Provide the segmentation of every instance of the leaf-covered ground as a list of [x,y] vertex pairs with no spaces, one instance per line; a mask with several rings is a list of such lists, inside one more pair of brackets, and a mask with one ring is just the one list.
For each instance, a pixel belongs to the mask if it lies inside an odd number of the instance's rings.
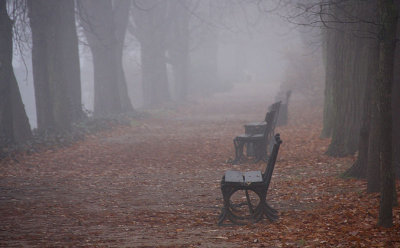
[[231,166],[227,161],[234,155],[232,138],[243,132],[243,124],[252,121],[262,120],[269,104],[273,102],[273,92],[265,86],[254,87],[240,86],[233,93],[219,94],[214,97],[192,101],[184,106],[153,111],[150,117],[132,122],[131,127],[121,127],[89,137],[85,140],[66,148],[29,155],[19,155],[16,160],[0,161],[0,247],[276,247],[400,247],[400,207],[394,209],[395,227],[388,229],[376,227],[379,199],[378,194],[365,194],[366,182],[349,179],[342,179],[339,175],[353,163],[355,157],[333,158],[323,155],[330,141],[320,139],[322,109],[310,104],[306,105],[295,96],[290,106],[290,125],[277,128],[283,141],[267,199],[271,205],[279,211],[279,220],[274,223],[264,220],[256,224],[244,226],[216,226],[222,203],[219,183],[224,171],[229,169],[252,170],[263,169],[264,163]]

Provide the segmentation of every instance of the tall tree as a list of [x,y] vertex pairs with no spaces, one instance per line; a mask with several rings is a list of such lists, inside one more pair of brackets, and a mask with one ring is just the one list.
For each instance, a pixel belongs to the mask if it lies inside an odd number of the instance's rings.
[[367,178],[368,182],[367,187],[367,192],[379,192],[380,175],[379,166],[377,166],[379,161],[378,158],[379,156],[377,146],[379,146],[376,141],[374,135],[369,134],[375,130],[372,126],[376,124],[371,120],[376,117],[376,113],[375,105],[372,105],[373,92],[373,86],[377,79],[379,50],[378,41],[376,35],[378,31],[375,26],[367,23],[377,23],[376,7],[377,9],[377,1],[371,1],[368,3],[363,3],[366,7],[359,18],[364,21],[359,21],[357,29],[364,28],[363,33],[366,34],[368,30],[371,35],[362,37],[359,40],[359,44],[364,44],[370,50],[365,54],[368,58],[362,57],[358,58],[357,62],[358,64],[360,60],[367,61],[366,68],[366,89],[365,89],[363,106],[362,119],[360,126],[358,149],[358,156],[356,162],[349,170],[345,172],[346,175],[361,178]]
[[166,41],[167,33],[169,29],[168,14],[167,9],[168,5],[168,1],[150,0],[138,0],[133,2],[132,15],[133,13],[133,22],[130,26],[130,30],[140,43],[141,51],[142,81],[143,87],[144,105],[148,106],[161,104],[171,99],[167,74],[166,53],[167,46]]
[[32,62],[38,125],[38,130],[53,129],[57,130],[64,129],[70,129],[71,123],[82,117],[81,90],[79,58],[78,43],[76,31],[74,1],[68,0],[51,1],[41,0],[29,0],[28,5],[30,24],[32,32]]
[[170,31],[168,34],[168,46],[167,46],[169,61],[172,66],[174,78],[174,88],[175,98],[179,101],[185,100],[187,96],[188,90],[190,61],[189,52],[189,44],[190,34],[189,27],[190,7],[189,5],[190,1],[169,1],[168,18],[171,22]]
[[[349,149],[336,150],[335,146],[345,146],[349,136],[356,136],[346,121],[354,119],[354,112],[346,110],[347,105],[355,104],[352,88],[360,82],[366,82],[365,89],[361,93],[364,103],[361,109],[363,113],[360,133],[358,161],[347,171],[348,175],[360,177],[367,175],[367,192],[380,192],[380,208],[378,225],[388,227],[393,225],[392,206],[398,204],[395,189],[395,181],[394,164],[399,162],[399,156],[394,155],[392,151],[397,151],[400,142],[397,129],[393,130],[394,125],[400,121],[396,111],[400,110],[398,72],[400,68],[396,55],[400,53],[396,45],[396,37],[400,36],[398,32],[399,12],[400,1],[388,0],[364,1],[337,1],[333,0],[325,3],[333,12],[320,12],[320,16],[327,15],[332,18],[327,22],[323,19],[324,24],[331,22],[339,24],[332,32],[336,32],[333,37],[339,35],[339,41],[330,43],[338,45],[334,48],[327,44],[327,63],[334,61],[332,74],[326,76],[331,81],[332,101],[333,110],[332,143],[327,153],[334,155],[343,155],[348,154]],[[335,131],[339,126],[342,130],[339,136]],[[359,34],[351,39],[347,34]],[[342,113],[338,107],[342,105],[345,109]],[[341,61],[338,67],[335,58]]]
[[[364,100],[364,109],[362,115],[362,120],[360,130],[357,160],[355,162],[352,167],[351,167],[344,173],[346,176],[360,178],[368,178],[368,192],[377,192],[379,189],[379,167],[375,166],[377,162],[376,155],[376,150],[374,150],[374,144],[369,145],[370,143],[370,130],[371,114],[372,110],[371,104],[372,86],[376,80],[378,64],[378,56],[379,52],[377,44],[375,46],[370,48],[375,52],[369,60],[368,76],[365,95]],[[371,142],[375,142],[374,141],[371,136]]]
[[12,38],[13,30],[13,22],[8,15],[6,7],[7,5],[7,0],[0,0],[0,148],[14,143],[21,144],[31,137],[31,132],[28,119],[26,114],[12,66],[13,44]]
[[[394,74],[393,82],[392,97],[392,113],[400,113],[400,46],[396,45],[395,57]],[[400,127],[400,114],[392,114],[393,122],[393,135],[392,133],[393,141],[393,159],[397,177],[400,178]],[[400,40],[400,18],[398,18],[397,27],[397,40]],[[398,8],[399,13],[400,12],[400,8]]]
[[380,29],[379,50],[379,64],[378,77],[374,87],[374,91],[376,102],[372,103],[377,105],[377,119],[379,131],[377,133],[379,136],[379,153],[381,176],[381,192],[379,218],[379,226],[389,227],[393,225],[393,217],[392,208],[394,200],[393,197],[395,188],[394,171],[392,157],[392,92],[394,65],[394,59],[396,44],[396,39],[398,12],[395,1],[391,0],[378,0],[378,9]]
[[[376,29],[376,25],[369,25],[370,33],[375,35],[369,39],[363,39],[360,41],[370,43],[370,56],[367,60],[369,64],[368,69],[367,89],[364,104],[364,111],[361,124],[357,159],[355,163],[344,175],[361,178],[367,178],[367,192],[379,192],[381,188],[380,166],[380,151],[379,130],[379,111],[377,102],[379,102],[378,96],[373,93],[377,90],[373,86],[377,80],[379,64],[379,40],[381,37],[376,34],[383,34]],[[400,100],[399,80],[398,73],[394,73],[394,82],[392,91],[393,93],[392,99],[393,113],[397,113],[400,107],[399,98]],[[393,155],[394,166],[396,170],[400,170],[398,150],[400,142],[398,129],[394,128],[392,133]],[[379,23],[374,18],[376,17],[377,1],[371,1],[369,18],[365,18],[359,22]],[[396,128],[400,124],[398,115],[393,115],[392,125]],[[399,60],[396,60],[395,71],[400,69]],[[399,49],[397,48],[395,52],[396,54],[395,58],[399,58]],[[399,31],[397,35],[399,38]]]
[[131,0],[121,0],[113,2],[113,18],[115,26],[115,33],[117,40],[117,60],[118,64],[117,65],[119,69],[119,77],[118,81],[119,85],[119,90],[121,98],[121,107],[123,112],[130,112],[134,110],[130,99],[129,98],[127,87],[127,83],[123,66],[122,62],[123,58],[124,44],[127,28],[129,21],[131,2]]
[[[327,138],[331,137],[333,128],[334,120],[333,88],[335,81],[337,58],[336,53],[337,47],[339,44],[338,40],[339,38],[335,27],[329,27],[324,29],[323,30],[323,51],[325,67],[325,81],[324,100],[323,123],[323,128],[321,134],[321,138]],[[327,21],[331,21],[332,17],[333,16],[329,16]],[[330,9],[330,12],[338,11],[334,9]],[[338,25],[337,23],[333,23],[332,26]]]
[[[379,62],[379,45],[378,40],[376,40],[378,45],[376,51],[376,57],[372,60],[370,60],[374,65],[370,72],[374,73],[370,86],[370,91],[369,96],[370,98],[368,106],[368,112],[364,113],[368,116],[365,117],[368,123],[364,123],[368,125],[368,133],[364,135],[366,135],[369,140],[362,140],[368,142],[367,152],[366,155],[364,150],[359,154],[358,159],[360,162],[365,160],[365,157],[360,156],[367,155],[366,159],[367,163],[366,165],[367,187],[367,192],[371,193],[374,192],[379,192],[380,188],[381,179],[380,174],[380,156],[379,152],[380,148],[380,134],[379,111],[377,103],[379,102],[378,95],[374,93],[377,89],[376,84],[378,78]],[[362,139],[364,138],[362,133],[359,134]],[[364,164],[360,164],[360,166],[365,166]]]
[[86,37],[92,53],[94,73],[94,116],[101,116],[125,112],[134,111],[127,92],[126,81],[122,64],[123,47],[124,43],[127,24],[129,16],[129,12],[130,0],[124,0],[112,1],[104,0],[84,0],[78,1],[81,24],[83,26]]

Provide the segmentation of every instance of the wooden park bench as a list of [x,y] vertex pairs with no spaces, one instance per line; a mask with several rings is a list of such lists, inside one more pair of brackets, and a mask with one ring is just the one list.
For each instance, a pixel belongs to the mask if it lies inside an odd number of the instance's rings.
[[[258,171],[240,172],[242,171],[226,171],[221,182],[221,188],[224,204],[217,224],[221,226],[226,218],[235,224],[245,224],[257,222],[265,216],[270,220],[274,221],[278,219],[277,211],[267,204],[266,198],[272,175],[280,146],[282,142],[279,134],[276,134],[274,138],[275,141],[273,147],[271,155],[269,157],[267,165],[264,172]],[[232,197],[244,191],[245,192],[246,202],[243,202],[243,197],[239,197],[239,201],[237,203]]]
[[[245,129],[245,134],[251,135],[260,134],[262,133],[266,126],[266,122],[264,121],[262,122],[255,122],[249,123],[244,125]],[[275,133],[275,128],[279,122],[281,106],[282,106],[281,101],[279,101],[274,103],[270,106],[268,108],[269,111],[275,111],[275,113],[270,133],[269,138],[273,136]],[[247,157],[255,156],[254,148],[254,144],[250,142],[246,144],[246,153]]]
[[[233,141],[235,150],[235,158],[232,162],[232,164],[236,164],[241,162],[244,157],[243,151],[246,146],[246,157],[255,157],[255,162],[262,160],[260,159],[266,160],[268,157],[268,149],[270,138],[274,135],[275,129],[277,122],[280,109],[281,103],[280,101],[273,103],[269,108],[269,111],[266,115],[264,121],[260,122],[254,122],[244,125],[245,129],[245,134],[243,135],[236,136]],[[274,112],[274,115],[268,114]],[[271,120],[267,120],[268,117]],[[261,135],[263,138],[262,140]]]
[[250,143],[254,146],[255,162],[257,162],[267,157],[267,148],[269,137],[271,136],[271,132],[274,124],[276,112],[275,111],[271,111],[266,114],[265,121],[266,125],[262,133],[250,134],[246,134],[240,135],[235,137],[233,141],[235,150],[235,158],[232,162],[232,164],[240,163],[243,157],[243,149],[245,145]]

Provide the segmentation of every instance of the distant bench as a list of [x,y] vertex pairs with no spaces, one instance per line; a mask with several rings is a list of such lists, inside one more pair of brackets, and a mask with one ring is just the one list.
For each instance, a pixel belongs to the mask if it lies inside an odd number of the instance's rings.
[[267,151],[268,143],[270,139],[274,134],[275,127],[278,119],[281,102],[280,101],[273,104],[269,107],[269,112],[267,113],[263,122],[257,122],[249,123],[245,125],[245,134],[241,135],[235,137],[233,141],[235,150],[235,158],[232,163],[236,164],[241,162],[244,156],[243,151],[246,145],[246,153],[247,157],[254,156],[256,162],[267,159]]

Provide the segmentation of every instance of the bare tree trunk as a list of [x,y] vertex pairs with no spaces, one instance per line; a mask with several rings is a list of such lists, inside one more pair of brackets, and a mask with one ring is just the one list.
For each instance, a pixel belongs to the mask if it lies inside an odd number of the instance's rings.
[[170,95],[168,87],[167,69],[166,65],[165,56],[165,50],[161,48],[156,44],[152,44],[153,42],[149,41],[147,42],[141,43],[141,53],[142,71],[142,75],[144,95],[144,102],[146,106],[156,106],[170,100]]
[[[367,160],[366,168],[367,188],[367,192],[371,193],[375,192],[379,192],[380,188],[380,183],[381,181],[379,163],[380,131],[378,120],[379,116],[377,105],[379,100],[376,91],[376,83],[378,79],[379,61],[380,51],[379,46],[379,42],[377,39],[376,46],[372,49],[375,51],[373,57],[369,59],[371,65],[368,72],[370,76],[368,81],[369,87],[369,93],[368,97],[370,98],[368,106],[368,141],[365,142],[368,143],[366,162]],[[359,151],[359,157],[362,156],[364,151]]]
[[378,101],[379,127],[381,129],[379,142],[380,146],[380,151],[379,155],[380,159],[381,179],[381,192],[379,218],[378,224],[385,227],[391,227],[393,224],[393,217],[392,208],[394,200],[394,171],[392,160],[392,109],[391,104],[392,95],[391,93],[393,81],[394,63],[394,57],[396,45],[396,38],[398,11],[393,0],[379,0],[379,9],[380,22],[382,26],[381,34],[378,79],[375,87]]
[[28,0],[29,17],[32,33],[32,56],[33,72],[37,110],[38,129],[43,130],[47,129],[62,130],[70,128],[72,122],[82,117],[81,90],[78,44],[75,23],[75,15],[74,2],[69,0],[53,1],[49,2],[44,0]]
[[189,54],[189,14],[188,10],[184,8],[184,3],[176,1],[171,1],[170,6],[169,19],[171,19],[171,32],[169,32],[168,53],[173,70],[175,82],[174,88],[175,96],[178,101],[182,101],[186,100],[187,95],[188,91],[189,71],[190,66],[189,65],[190,61]]
[[55,121],[52,114],[52,104],[53,100],[50,93],[50,84],[48,74],[48,53],[47,48],[50,41],[47,36],[47,31],[49,28],[50,22],[46,15],[46,10],[40,6],[45,5],[44,1],[28,1],[29,14],[30,24],[32,32],[32,63],[34,87],[36,107],[37,117],[37,125],[39,130],[46,130],[55,127]]
[[61,75],[62,79],[66,85],[68,106],[70,107],[71,119],[73,122],[78,120],[83,117],[80,71],[80,66],[78,41],[75,18],[75,6],[74,1],[68,0],[62,0],[57,2],[60,13],[56,18],[58,18],[60,26],[57,30],[59,45],[57,49],[60,54],[60,66],[64,75]]
[[[371,46],[367,39],[359,38],[354,31],[355,29],[359,33],[368,33],[368,26],[361,22],[351,25],[346,22],[346,16],[341,16],[344,9],[351,11],[356,16],[363,19],[370,18],[372,7],[374,2],[365,3],[349,1],[341,3],[343,6],[336,4],[332,7],[337,10],[333,15],[340,20],[343,20],[344,24],[338,24],[338,30],[333,30],[336,34],[336,43],[332,43],[337,47],[331,53],[333,57],[333,71],[331,75],[328,74],[331,69],[328,69],[327,75],[329,80],[333,80],[331,89],[333,109],[332,141],[326,153],[332,156],[344,156],[354,154],[357,150],[363,110],[363,105],[368,74],[368,61],[365,57],[369,57],[371,52]],[[331,101],[328,97],[327,101]]]
[[169,24],[167,17],[167,1],[157,1],[143,0],[141,1],[134,1],[133,12],[134,24],[131,29],[132,33],[139,40],[141,47],[141,58],[144,105],[147,106],[158,105],[168,101],[171,99],[169,89],[166,62],[166,40]]
[[31,137],[31,132],[27,116],[22,101],[17,82],[15,78],[12,63],[12,55],[13,51],[12,44],[12,22],[9,17],[6,10],[6,0],[0,0],[0,148],[14,143],[21,144]]
[[[397,45],[396,47],[395,56],[394,75],[393,82],[392,97],[392,101],[393,135],[392,133],[393,141],[393,158],[395,170],[397,177],[400,178],[400,114],[395,114],[400,112],[400,46]],[[400,18],[398,18],[397,27],[397,39],[400,40]]]
[[337,43],[336,38],[337,40],[336,30],[330,29],[326,29],[324,33],[324,37],[325,41],[324,43],[325,57],[325,79],[324,100],[323,123],[323,128],[321,134],[321,138],[327,138],[331,137],[332,133],[333,125],[334,121],[333,102],[333,97],[334,71],[335,65],[334,67],[335,61],[334,63]]
[[371,193],[374,192],[379,192],[380,188],[380,169],[379,165],[380,165],[379,153],[380,145],[381,129],[379,126],[379,121],[378,104],[377,106],[379,100],[378,96],[375,92],[377,91],[376,84],[376,79],[372,89],[372,93],[371,98],[372,102],[370,106],[370,118],[369,139],[368,143],[369,143],[368,153],[367,170],[367,192]]
[[101,46],[97,46],[92,44],[90,46],[92,53],[93,60],[94,78],[94,114],[96,117],[112,115],[121,113],[122,109],[119,91],[118,86],[118,80],[119,72],[115,65],[117,64],[117,61],[113,59],[114,57],[114,53],[111,48]]
[[113,11],[113,15],[115,27],[115,33],[117,40],[116,57],[117,55],[117,66],[119,70],[119,76],[118,80],[119,86],[118,85],[121,101],[121,107],[123,112],[130,112],[134,111],[128,92],[126,79],[122,61],[123,59],[123,54],[125,37],[129,20],[130,9],[131,5],[131,0],[120,0],[114,2]]
[[[364,107],[361,124],[360,131],[359,143],[358,148],[358,155],[357,159],[355,163],[345,174],[347,176],[359,178],[368,178],[370,183],[369,184],[369,192],[378,191],[379,187],[379,170],[377,165],[376,168],[378,169],[371,168],[378,163],[371,158],[369,166],[368,168],[368,163],[370,152],[372,153],[375,151],[369,151],[370,138],[371,106],[372,86],[376,80],[378,64],[377,60],[378,60],[379,51],[377,42],[373,41],[374,42],[370,42],[370,49],[374,52],[369,53],[370,57],[368,57],[369,66],[368,73],[366,89],[364,100]],[[371,140],[372,143],[376,141]],[[376,42],[376,45],[372,44]],[[372,189],[375,187],[375,190]]]
[[83,0],[79,2],[80,17],[82,25],[93,56],[94,74],[94,112],[95,116],[101,116],[121,113],[122,112],[128,112],[133,110],[127,91],[126,81],[122,65],[122,60],[123,46],[129,13],[130,2],[125,0],[116,1],[116,10],[113,6],[113,2],[106,0]]

